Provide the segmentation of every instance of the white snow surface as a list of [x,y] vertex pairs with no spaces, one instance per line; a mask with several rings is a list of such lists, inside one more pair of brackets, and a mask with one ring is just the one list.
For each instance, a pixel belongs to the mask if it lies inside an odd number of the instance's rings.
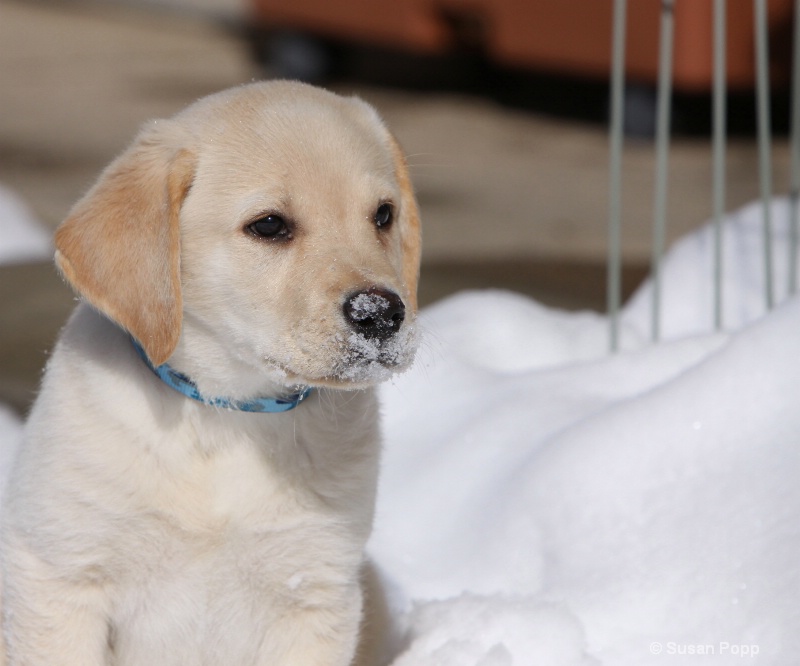
[[[726,227],[726,333],[710,333],[710,232],[707,228],[681,241],[664,261],[664,344],[648,345],[648,285],[633,298],[623,314],[624,353],[607,354],[607,320],[599,314],[553,311],[525,297],[505,292],[467,292],[441,302],[421,313],[423,342],[412,370],[383,386],[385,452],[374,535],[368,549],[382,580],[396,640],[386,646],[384,662],[400,666],[626,666],[750,664],[788,666],[798,663],[800,632],[800,300],[790,299],[765,316],[760,258],[760,211],[754,206],[731,215]],[[776,292],[786,274],[786,203],[775,201]],[[5,457],[20,439],[21,421],[0,406],[0,439]]]
[[0,184],[0,264],[18,263],[27,261],[46,260],[51,259],[53,251],[50,232],[40,225],[27,206],[18,195],[6,187]]
[[[521,296],[500,292],[473,292],[455,296],[424,311],[420,321],[424,341],[413,369],[383,388],[386,445],[375,532],[368,549],[385,582],[400,639],[385,657],[396,666],[588,665],[629,666],[668,664],[798,664],[800,643],[800,300],[791,299],[765,316],[761,262],[761,209],[753,205],[729,216],[725,231],[725,333],[711,333],[713,318],[711,228],[706,228],[678,243],[663,263],[663,344],[648,346],[650,285],[645,285],[623,312],[625,353],[607,355],[607,319],[597,314],[556,312]],[[786,201],[774,203],[776,300],[784,300],[787,270]]]

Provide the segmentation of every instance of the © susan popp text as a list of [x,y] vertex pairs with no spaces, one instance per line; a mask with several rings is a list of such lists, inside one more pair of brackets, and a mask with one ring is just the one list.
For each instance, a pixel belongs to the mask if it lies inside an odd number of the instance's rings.
[[652,642],[649,649],[652,654],[675,655],[683,655],[736,656],[744,658],[757,656],[760,652],[759,645],[753,644],[743,644],[721,641],[717,643],[699,644],[692,644],[673,642]]

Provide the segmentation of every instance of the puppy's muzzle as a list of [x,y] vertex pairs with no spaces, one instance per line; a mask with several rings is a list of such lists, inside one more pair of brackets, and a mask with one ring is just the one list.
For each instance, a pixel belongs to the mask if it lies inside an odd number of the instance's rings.
[[405,306],[401,298],[394,292],[384,289],[375,287],[353,294],[346,299],[343,308],[345,318],[351,328],[356,332],[369,339],[386,340],[398,332],[405,318]]

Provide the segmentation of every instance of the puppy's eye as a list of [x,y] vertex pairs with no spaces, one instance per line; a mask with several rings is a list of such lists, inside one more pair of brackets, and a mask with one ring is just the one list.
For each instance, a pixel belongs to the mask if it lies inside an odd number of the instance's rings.
[[385,202],[378,207],[373,218],[376,226],[380,229],[389,227],[393,221],[394,215],[393,207],[391,203]]
[[281,216],[272,214],[255,220],[246,227],[249,232],[256,236],[265,238],[287,240],[291,238],[291,232],[286,222]]

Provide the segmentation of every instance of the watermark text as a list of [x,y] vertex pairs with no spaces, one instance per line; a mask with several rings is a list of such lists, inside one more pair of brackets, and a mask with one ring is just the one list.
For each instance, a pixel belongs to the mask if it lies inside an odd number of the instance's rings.
[[745,644],[722,641],[715,643],[681,643],[671,641],[667,642],[654,642],[650,644],[650,653],[656,655],[688,655],[731,656],[745,658],[754,658],[760,653],[760,647],[756,644]]

